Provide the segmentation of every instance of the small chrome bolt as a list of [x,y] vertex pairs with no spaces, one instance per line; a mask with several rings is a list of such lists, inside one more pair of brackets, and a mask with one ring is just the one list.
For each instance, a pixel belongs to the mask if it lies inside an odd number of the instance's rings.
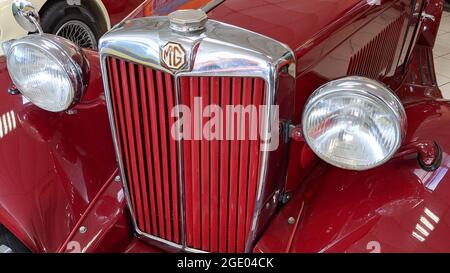
[[267,210],[268,209],[270,208],[270,202],[267,202],[265,206]]
[[291,225],[295,223],[295,218],[293,217],[289,217],[288,219],[288,223]]
[[16,86],[14,85],[12,85],[12,86],[8,88],[8,93],[11,95],[16,95],[20,94],[20,92]]
[[79,232],[82,234],[86,233],[87,231],[87,227],[83,226],[82,226],[79,228]]
[[283,195],[281,199],[281,202],[284,204],[288,203],[291,198],[291,194],[289,193],[287,193]]
[[77,113],[77,110],[73,109],[70,109],[66,111],[66,114],[71,115],[73,115]]
[[119,175],[115,177],[114,180],[116,182],[121,182],[121,175],[120,177]]

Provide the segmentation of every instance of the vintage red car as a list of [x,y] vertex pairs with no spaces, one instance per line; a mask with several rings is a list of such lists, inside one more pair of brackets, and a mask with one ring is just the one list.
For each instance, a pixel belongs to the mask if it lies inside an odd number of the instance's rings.
[[[450,116],[450,103],[443,99],[436,82],[433,59],[433,49],[445,0],[292,0],[146,1],[129,19],[115,26],[100,39],[98,51],[81,49],[69,41],[49,34],[34,34],[2,44],[7,57],[0,58],[0,252],[220,252],[224,253],[323,252],[450,252]],[[22,25],[39,29],[36,12],[22,0],[16,18]]]

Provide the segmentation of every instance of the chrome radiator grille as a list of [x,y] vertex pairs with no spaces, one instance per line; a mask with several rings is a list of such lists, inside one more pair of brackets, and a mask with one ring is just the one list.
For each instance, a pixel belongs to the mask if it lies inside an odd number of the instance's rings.
[[175,120],[167,114],[174,105],[175,98],[173,77],[167,74],[120,60],[108,58],[108,71],[114,112],[115,124],[118,134],[120,152],[123,157],[124,167],[133,209],[139,229],[154,236],[179,244],[181,236],[180,226],[181,222],[179,199],[179,175],[177,171],[179,166],[177,144],[170,136],[169,129]]
[[[178,144],[169,133],[176,120],[169,114],[177,101],[174,77],[169,74],[129,62],[110,57],[107,61],[109,81],[113,105],[114,120],[125,172],[134,215],[139,229],[148,234],[179,244],[181,240],[181,211],[184,207],[186,245],[191,248],[214,252],[244,252],[252,220],[255,205],[261,159],[261,139],[251,140],[249,136],[242,140],[185,140],[181,142],[182,154],[181,163],[178,156],[180,152]],[[207,77],[183,77],[179,79],[180,89],[180,103],[189,107],[194,105],[194,98],[201,98],[205,105],[217,105],[224,108],[228,105],[264,105],[265,95],[264,80],[251,78]],[[250,128],[251,118],[246,119],[246,128]],[[180,201],[180,191],[184,189],[184,199]],[[224,136],[230,131],[225,127]]]
[[[270,127],[272,105],[276,104],[278,75],[284,73],[282,85],[292,92],[295,78],[295,64],[292,51],[285,46],[271,39],[252,32],[210,20],[206,23],[205,32],[187,36],[171,31],[166,17],[136,19],[122,23],[103,37],[100,42],[100,53],[106,96],[117,156],[127,195],[128,203],[137,235],[160,246],[189,251],[224,252],[250,252],[264,225],[260,218],[269,219],[274,210],[262,209],[265,201],[274,199],[274,192],[280,190],[279,181],[284,173],[283,168],[276,167],[269,170],[271,152],[262,150],[262,136],[266,136]],[[256,138],[208,140],[204,139],[176,140],[171,136],[171,129],[176,121],[170,112],[175,105],[185,105],[191,108],[195,98],[200,98],[203,105],[217,105],[221,107],[240,105],[267,106],[263,112],[258,111],[255,119],[244,119],[245,129],[255,125],[260,133]],[[161,53],[169,45],[176,48],[186,61],[176,70],[169,69],[162,64],[161,56],[168,57],[171,64],[180,64],[181,57]],[[276,150],[277,157],[286,158],[287,148]],[[266,190],[268,175],[279,180],[270,181],[270,187]],[[225,56],[218,61],[214,57],[225,52]],[[294,95],[286,92],[285,97]]]

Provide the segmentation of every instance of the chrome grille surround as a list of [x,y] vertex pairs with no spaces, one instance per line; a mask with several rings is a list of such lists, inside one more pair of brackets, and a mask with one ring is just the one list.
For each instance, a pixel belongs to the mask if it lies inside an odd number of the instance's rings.
[[[290,77],[295,80],[295,58],[291,49],[285,45],[272,39],[244,29],[212,20],[207,20],[205,31],[186,35],[174,32],[170,29],[168,17],[152,17],[126,21],[118,25],[101,38],[99,48],[105,93],[118,162],[122,177],[129,207],[136,233],[140,238],[148,240],[163,248],[176,249],[191,252],[202,252],[186,246],[183,200],[183,183],[179,184],[181,211],[181,245],[145,233],[137,228],[136,219],[131,206],[130,196],[124,171],[122,156],[119,151],[115,128],[111,95],[108,84],[108,76],[106,64],[106,57],[113,57],[125,60],[173,75],[176,83],[177,102],[179,100],[179,77],[186,76],[250,77],[260,78],[264,79],[267,91],[265,100],[270,114],[270,105],[276,104],[276,93],[279,73],[286,68]],[[260,211],[264,202],[263,197],[269,152],[263,152],[259,185],[249,238],[246,243],[245,251],[250,252],[255,242]],[[170,70],[161,65],[160,54],[162,47],[169,42],[178,43],[186,50],[186,64],[182,69],[175,71]],[[269,128],[271,117],[267,114],[264,121],[265,128]],[[179,173],[183,171],[182,153],[177,155],[180,162]]]

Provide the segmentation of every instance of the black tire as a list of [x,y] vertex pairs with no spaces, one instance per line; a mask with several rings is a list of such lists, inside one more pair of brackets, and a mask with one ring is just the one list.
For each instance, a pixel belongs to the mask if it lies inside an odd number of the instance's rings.
[[6,247],[12,250],[12,253],[30,253],[30,252],[16,237],[3,226],[0,223],[0,248],[4,248]]
[[[57,34],[74,42],[80,46],[95,49],[97,49],[98,41],[102,34],[103,34],[91,12],[84,5],[68,5],[66,1],[59,1],[51,3],[41,11],[40,15],[42,28],[45,33]],[[81,25],[81,32],[87,31],[85,32],[89,34],[88,41],[92,34],[92,44],[88,42],[82,42],[86,40],[78,41],[81,38],[71,37],[74,35],[67,33],[62,33],[63,29],[68,27],[68,25],[72,25],[72,23]],[[84,27],[88,27],[85,30]]]

